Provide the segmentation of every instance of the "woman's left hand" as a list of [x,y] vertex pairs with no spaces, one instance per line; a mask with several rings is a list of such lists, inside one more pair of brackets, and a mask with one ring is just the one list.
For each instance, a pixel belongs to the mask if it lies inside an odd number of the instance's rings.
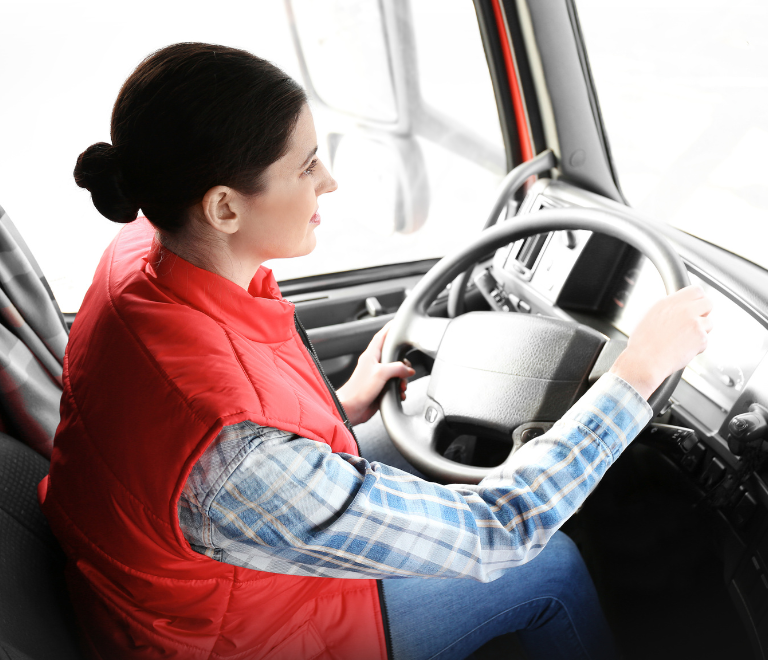
[[371,418],[379,408],[380,396],[386,383],[393,378],[400,378],[401,399],[405,400],[406,379],[414,375],[415,371],[407,361],[381,364],[382,349],[391,321],[375,334],[366,350],[359,357],[357,367],[347,383],[337,391],[338,397],[345,409],[352,425],[364,422]]

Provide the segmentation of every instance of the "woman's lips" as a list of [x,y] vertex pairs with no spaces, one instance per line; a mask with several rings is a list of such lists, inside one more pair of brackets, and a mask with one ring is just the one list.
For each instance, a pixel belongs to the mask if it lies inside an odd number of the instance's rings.
[[318,212],[316,211],[310,220],[310,224],[320,224],[321,220],[321,218]]

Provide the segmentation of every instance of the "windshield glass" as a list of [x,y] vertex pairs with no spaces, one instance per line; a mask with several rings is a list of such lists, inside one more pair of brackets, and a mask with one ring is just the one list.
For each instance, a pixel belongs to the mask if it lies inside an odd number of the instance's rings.
[[620,184],[631,206],[768,268],[768,254],[761,239],[768,221],[768,187],[765,158],[768,148],[768,5],[762,0],[577,0],[579,17]]
[[71,175],[78,154],[97,141],[109,141],[110,111],[123,81],[143,58],[164,45],[182,41],[201,41],[242,48],[274,62],[308,89],[317,130],[319,154],[340,185],[337,192],[320,198],[321,226],[316,250],[308,257],[267,262],[279,280],[438,257],[460,247],[481,228],[507,165],[493,91],[472,0],[422,0],[387,2],[376,0],[224,0],[218,3],[175,0],[161,3],[138,0],[129,7],[99,0],[31,0],[5,4],[2,14],[5,35],[0,42],[0,202],[38,260],[64,313],[77,311],[101,255],[120,227],[100,216],[91,203],[89,194],[76,186]]

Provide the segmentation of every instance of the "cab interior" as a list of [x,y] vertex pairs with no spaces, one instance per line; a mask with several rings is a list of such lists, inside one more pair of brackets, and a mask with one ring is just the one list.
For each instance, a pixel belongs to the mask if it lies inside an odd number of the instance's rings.
[[[442,189],[434,185],[425,143],[447,134],[440,148],[492,173],[501,189],[493,193],[449,253],[470,252],[484,234],[556,212],[573,215],[572,227],[554,226],[482,251],[427,304],[426,315],[447,321],[467,313],[537,315],[583,325],[605,337],[603,350],[591,366],[587,385],[609,368],[644,309],[665,293],[665,281],[650,258],[629,241],[587,229],[578,219],[591,212],[626,221],[671,244],[689,278],[714,299],[720,327],[709,348],[682,375],[666,405],[603,478],[595,492],[562,529],[579,545],[624,658],[768,658],[768,471],[765,466],[768,432],[761,427],[745,441],[738,424],[768,417],[768,270],[736,253],[632,207],[621,190],[574,0],[460,0],[470,9],[499,120],[499,142],[495,146],[475,130],[426,103],[412,61],[419,44],[411,24],[420,0],[383,0],[359,15],[344,2],[329,3],[349,21],[359,20],[383,42],[389,94],[378,108],[350,111],[357,98],[323,77],[323,53],[306,29],[318,17],[310,2],[286,0],[285,10],[302,78],[325,122],[324,145],[336,177],[355,176],[349,154],[367,145],[391,168],[366,185],[380,195],[391,233],[403,238],[396,254],[407,249],[406,239],[436,219],[429,213]],[[79,658],[76,627],[63,580],[63,554],[37,506],[36,485],[47,472],[47,459],[29,445],[29,430],[46,401],[29,404],[7,377],[3,389],[3,432],[0,441],[0,649],[10,659]],[[337,387],[345,382],[374,333],[392,319],[442,254],[417,258],[384,257],[383,264],[280,278],[281,293],[294,304],[330,380]],[[445,417],[435,450],[461,466],[487,467],[499,464],[515,447],[516,438],[460,417]],[[76,323],[76,310],[65,307],[61,315],[36,258],[7,213],[1,222],[45,289],[65,329]],[[473,655],[478,659],[526,657],[514,636],[494,640]],[[433,370],[435,352],[411,346],[406,351],[424,388]],[[558,417],[550,413],[527,422],[533,438]],[[22,318],[35,317],[34,305],[12,299]],[[6,314],[2,324],[13,335],[15,326]],[[439,471],[431,477],[450,483]]]

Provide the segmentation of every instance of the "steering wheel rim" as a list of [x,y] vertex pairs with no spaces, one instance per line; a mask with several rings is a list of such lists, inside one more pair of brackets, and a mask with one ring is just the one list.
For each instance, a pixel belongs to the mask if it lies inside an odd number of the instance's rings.
[[[646,225],[630,217],[598,209],[580,208],[541,209],[483,231],[470,245],[440,260],[417,284],[402,304],[392,322],[382,352],[382,362],[397,361],[409,348],[416,348],[434,357],[451,320],[427,316],[427,308],[448,283],[479,259],[496,249],[529,235],[564,230],[586,230],[614,237],[636,248],[652,262],[660,274],[668,295],[690,284],[688,273],[680,257],[666,239],[654,232]],[[494,468],[483,468],[456,463],[440,455],[435,448],[434,427],[424,414],[406,415],[403,411],[397,383],[393,381],[386,386],[381,403],[381,416],[392,441],[405,458],[421,471],[447,482],[477,483]],[[683,375],[681,370],[669,376],[647,401],[656,415],[661,411]]]

